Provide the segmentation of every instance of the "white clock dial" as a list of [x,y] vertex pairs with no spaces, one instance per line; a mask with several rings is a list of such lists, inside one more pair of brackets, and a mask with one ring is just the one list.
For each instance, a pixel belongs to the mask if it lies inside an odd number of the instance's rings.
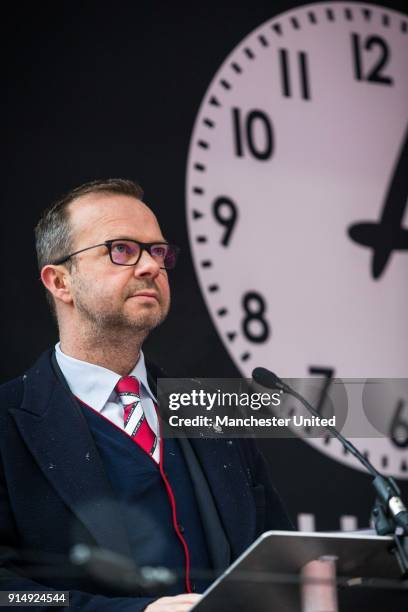
[[[187,177],[187,213],[189,234],[196,272],[209,312],[231,357],[243,375],[249,377],[255,365],[270,367],[282,377],[306,377],[313,367],[331,368],[337,377],[408,378],[408,320],[406,316],[408,259],[407,164],[408,84],[408,19],[398,12],[369,4],[323,2],[300,7],[279,15],[250,33],[225,59],[206,92],[194,126],[188,160]],[[408,475],[406,468],[408,444],[398,446],[386,439],[367,440],[364,449],[378,466],[398,476]],[[310,443],[339,460],[354,466],[354,460],[343,454],[336,444],[313,438]],[[399,399],[391,394],[388,409],[391,424]]]

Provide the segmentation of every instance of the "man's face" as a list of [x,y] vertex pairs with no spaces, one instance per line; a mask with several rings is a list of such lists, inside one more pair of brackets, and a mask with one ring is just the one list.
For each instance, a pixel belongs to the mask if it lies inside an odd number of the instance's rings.
[[[148,332],[162,322],[168,313],[170,302],[170,293],[167,274],[147,252],[143,251],[139,262],[134,266],[126,266],[116,265],[111,262],[107,247],[102,246],[74,256],[71,274],[71,291],[73,306],[80,318],[92,323],[99,331],[125,328]],[[127,238],[147,243],[164,241],[164,238],[154,214],[141,202],[132,197],[118,194],[91,194],[74,201],[70,206],[70,217],[73,239],[73,252],[114,238]]]

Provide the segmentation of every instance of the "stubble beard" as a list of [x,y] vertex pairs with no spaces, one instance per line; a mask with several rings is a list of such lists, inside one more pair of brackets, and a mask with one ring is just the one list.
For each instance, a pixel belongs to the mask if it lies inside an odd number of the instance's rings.
[[[137,313],[131,314],[124,311],[116,309],[113,303],[108,299],[102,298],[98,301],[94,298],[89,301],[89,289],[84,293],[82,283],[78,283],[76,292],[75,305],[77,310],[85,324],[84,327],[88,329],[88,334],[94,335],[95,339],[111,338],[129,334],[129,336],[137,336],[144,339],[151,331],[162,323],[167,316],[169,308],[169,304],[165,305],[161,300],[160,304],[160,308],[147,306]],[[148,289],[153,288],[145,283],[143,287],[138,287],[137,290]]]

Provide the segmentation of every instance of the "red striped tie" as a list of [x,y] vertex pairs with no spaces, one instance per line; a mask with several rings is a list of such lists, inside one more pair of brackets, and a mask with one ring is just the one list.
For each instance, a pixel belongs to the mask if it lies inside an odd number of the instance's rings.
[[156,436],[148,424],[143,411],[140,398],[140,382],[133,376],[127,376],[121,378],[115,387],[115,389],[124,407],[124,424],[125,432],[142,448],[151,456],[157,461],[159,460],[158,452],[155,453],[158,441]]

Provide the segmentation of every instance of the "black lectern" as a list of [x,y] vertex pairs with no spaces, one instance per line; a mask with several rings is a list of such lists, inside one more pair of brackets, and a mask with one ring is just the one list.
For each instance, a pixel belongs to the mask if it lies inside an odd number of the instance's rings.
[[194,612],[360,612],[408,612],[408,581],[401,580],[398,564],[390,551],[395,544],[391,536],[369,536],[356,533],[302,533],[278,531],[271,531],[265,533],[248,548],[206,591],[202,600],[193,608]]

